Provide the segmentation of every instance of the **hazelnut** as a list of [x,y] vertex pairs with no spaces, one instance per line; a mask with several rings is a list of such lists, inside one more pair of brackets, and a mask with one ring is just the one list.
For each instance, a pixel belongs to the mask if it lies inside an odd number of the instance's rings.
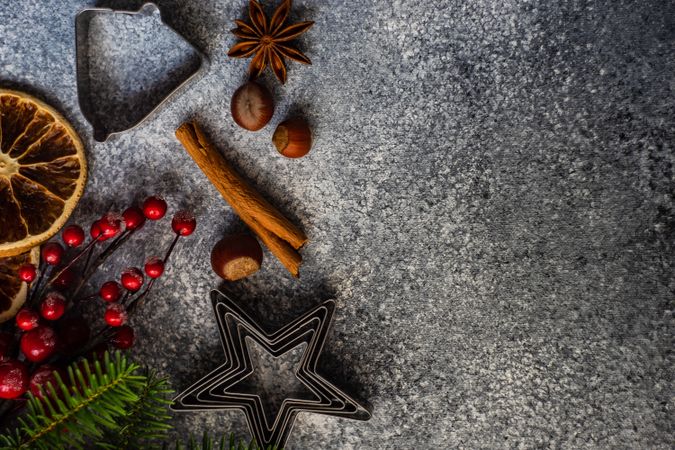
[[272,95],[266,88],[255,82],[249,81],[237,89],[233,95],[231,103],[231,113],[234,120],[241,127],[251,131],[256,131],[261,129],[269,122],[273,115],[274,111],[274,107]]
[[311,131],[306,121],[300,118],[293,118],[285,121],[278,125],[274,133],[272,140],[278,151],[283,155],[290,158],[298,158],[307,154],[311,147],[312,142]]
[[219,241],[212,250],[211,255],[211,262],[212,268],[217,275],[228,281],[235,281],[253,274],[258,271],[262,263],[263,255],[262,248],[256,239],[252,236],[245,234],[239,234],[226,237]]

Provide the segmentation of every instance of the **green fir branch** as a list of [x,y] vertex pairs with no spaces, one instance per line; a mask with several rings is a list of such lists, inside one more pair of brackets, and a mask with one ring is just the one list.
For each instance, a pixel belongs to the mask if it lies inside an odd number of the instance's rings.
[[117,351],[112,357],[106,352],[102,363],[97,360],[92,364],[85,360],[72,364],[68,369],[69,388],[64,382],[59,374],[55,372],[56,386],[48,382],[47,393],[42,399],[29,395],[27,412],[18,419],[19,425],[17,429],[0,436],[0,447],[4,449],[30,449],[83,448],[88,441],[102,438],[105,432],[120,428],[117,422],[134,404],[138,402],[146,384],[146,377],[136,374],[138,366],[129,362]]
[[118,419],[119,429],[107,431],[103,439],[96,443],[97,447],[107,449],[152,449],[161,448],[160,442],[165,436],[167,431],[172,428],[168,422],[170,418],[168,407],[171,403],[170,397],[173,392],[169,385],[168,378],[159,378],[155,372],[151,371],[145,375],[147,380],[142,390],[139,394],[139,399],[124,416]]
[[[191,436],[187,444],[183,445],[181,442],[177,442],[174,448],[176,450],[284,450],[276,447],[269,446],[265,449],[256,445],[255,440],[251,441],[248,445],[241,439],[237,444],[233,433],[228,436],[230,437],[222,436],[219,442],[216,444],[212,437],[205,432],[200,442],[197,441],[194,436]],[[166,443],[163,448],[166,450],[170,448]]]
[[[136,449],[215,450],[264,450],[253,441],[247,445],[243,440],[236,442],[233,434],[222,437],[217,443],[206,432],[200,441],[191,436],[186,445],[179,441],[170,447],[168,443],[160,443],[171,428],[169,410],[171,390],[167,379],[158,377],[156,373],[147,371],[139,373],[139,366],[130,362],[118,351],[111,355],[106,352],[102,362],[97,360],[93,364],[84,359],[67,367],[67,385],[58,373],[54,374],[56,387],[50,382],[41,399],[30,394],[26,411],[17,419],[20,426],[0,436],[0,449],[35,449],[40,450],[98,448],[109,450],[114,449]],[[277,447],[268,446],[265,450],[277,450]]]

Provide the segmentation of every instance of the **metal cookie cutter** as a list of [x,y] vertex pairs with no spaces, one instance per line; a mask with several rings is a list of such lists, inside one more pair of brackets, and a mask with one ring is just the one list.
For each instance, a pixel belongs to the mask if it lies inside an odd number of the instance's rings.
[[81,111],[93,128],[95,141],[103,142],[111,136],[134,128],[151,116],[173,96],[207,69],[208,63],[206,56],[163,20],[158,6],[153,3],[146,3],[137,11],[118,10],[94,7],[81,10],[75,17],[77,82],[78,96]]
[[[265,448],[271,444],[282,448],[289,437],[298,412],[311,412],[360,420],[369,420],[370,412],[341,390],[317,373],[317,364],[332,320],[335,304],[332,300],[327,301],[275,332],[267,333],[229,298],[217,291],[212,291],[211,297],[218,324],[221,340],[226,358],[226,362],[198,381],[174,399],[172,410],[179,411],[219,410],[236,409],[244,412],[251,432],[258,446]],[[292,398],[284,399],[273,423],[268,424],[261,396],[239,391],[237,385],[254,372],[246,340],[250,339],[256,342],[274,357],[278,357],[299,345],[306,344],[300,363],[294,372],[299,381],[310,390],[315,398],[309,400]]]

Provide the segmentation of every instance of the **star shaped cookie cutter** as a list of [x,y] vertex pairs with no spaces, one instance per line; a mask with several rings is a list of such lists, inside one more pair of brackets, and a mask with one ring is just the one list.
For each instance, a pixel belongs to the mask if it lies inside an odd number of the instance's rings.
[[[371,416],[370,412],[333,384],[318,374],[316,366],[327,336],[336,303],[330,299],[273,333],[268,333],[229,298],[215,289],[210,295],[218,324],[221,341],[226,358],[226,362],[195,383],[175,398],[171,408],[175,411],[225,410],[236,409],[245,413],[250,431],[259,446],[266,448],[271,445],[281,448],[286,444],[292,430],[297,414],[302,411],[367,421]],[[246,339],[252,339],[274,357],[278,357],[301,344],[307,343],[299,364],[294,373],[298,380],[314,394],[315,399],[305,400],[290,398],[284,399],[273,423],[269,426],[266,419],[263,402],[259,395],[234,391],[234,386],[254,372]]]

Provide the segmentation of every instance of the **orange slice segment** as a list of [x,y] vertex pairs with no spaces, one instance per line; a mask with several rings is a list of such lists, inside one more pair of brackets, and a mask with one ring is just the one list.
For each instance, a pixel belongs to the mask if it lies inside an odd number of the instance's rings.
[[69,123],[55,110],[41,101],[21,92],[0,89],[0,257],[19,255],[49,239],[64,225],[83,193],[87,171],[86,160],[81,140]]
[[40,248],[36,247],[30,251],[16,256],[0,258],[0,323],[4,322],[14,317],[25,302],[28,290],[28,285],[20,280],[17,273],[19,267],[24,264],[29,262],[37,266],[39,262]]

